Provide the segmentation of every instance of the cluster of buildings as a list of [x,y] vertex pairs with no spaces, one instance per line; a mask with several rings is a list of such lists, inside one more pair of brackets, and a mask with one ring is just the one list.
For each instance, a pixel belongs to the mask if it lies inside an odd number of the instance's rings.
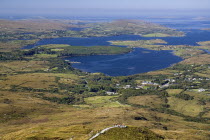
[[205,92],[206,90],[202,88],[198,89],[198,92]]
[[119,93],[107,91],[106,94],[109,95],[117,95]]
[[[116,84],[117,89],[118,88],[129,89],[131,88],[136,89],[144,89],[155,88],[153,87],[158,88],[166,88],[170,86],[171,85],[172,85],[176,84],[176,80],[172,79],[166,79],[162,81],[166,81],[162,84],[160,84],[150,81],[142,81],[141,84],[140,84],[136,86],[128,85],[120,86],[120,84]],[[192,81],[191,82],[195,81],[210,80],[209,78],[195,78],[189,77],[184,80],[188,81]],[[111,92],[107,91],[106,94],[109,95],[116,95],[119,93],[113,92]],[[202,88],[198,89],[198,92],[205,92],[206,90]],[[176,73],[175,75],[180,75],[180,73]]]
[[208,78],[194,78],[188,77],[190,78],[186,78],[185,80],[190,81],[203,81],[204,80],[209,81],[210,79]]
[[[116,87],[119,88],[128,89],[132,88],[137,89],[146,89],[143,87],[150,86],[158,87],[162,88],[170,86],[170,83],[174,83],[176,81],[173,79],[165,79],[166,82],[162,85],[159,84],[154,82],[148,81],[143,81],[141,84],[134,87],[133,87],[130,85],[125,85],[121,87],[120,88],[120,84],[116,84]],[[117,93],[111,92],[107,92],[108,95],[113,95]]]
[[122,124],[114,124],[113,127],[123,128],[127,128],[127,126]]

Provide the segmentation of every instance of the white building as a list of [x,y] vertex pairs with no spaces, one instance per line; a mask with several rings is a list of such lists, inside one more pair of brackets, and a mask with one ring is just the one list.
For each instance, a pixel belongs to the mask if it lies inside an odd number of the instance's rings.
[[201,88],[197,90],[199,91],[197,92],[205,92],[205,89]]

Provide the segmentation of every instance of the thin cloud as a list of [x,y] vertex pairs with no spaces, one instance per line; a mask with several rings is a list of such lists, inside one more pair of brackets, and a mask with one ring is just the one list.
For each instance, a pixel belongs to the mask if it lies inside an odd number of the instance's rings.
[[[68,14],[66,13],[72,14],[85,13],[81,11],[89,11],[93,13],[96,12],[110,13],[110,11],[119,10],[129,11],[136,10],[184,10],[210,10],[210,0],[0,0],[0,14],[25,14],[60,14]],[[79,9],[80,10],[75,10],[75,9]]]

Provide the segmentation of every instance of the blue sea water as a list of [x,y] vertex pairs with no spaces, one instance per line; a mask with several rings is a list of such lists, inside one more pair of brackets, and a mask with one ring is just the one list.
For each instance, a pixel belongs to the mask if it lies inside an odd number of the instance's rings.
[[132,75],[134,74],[157,70],[168,67],[172,64],[176,63],[182,60],[181,58],[173,55],[171,51],[157,51],[140,48],[136,48],[131,52],[126,54],[114,55],[105,55],[85,56],[81,56],[69,58],[64,58],[71,61],[79,62],[81,63],[77,63],[73,64],[73,67],[77,68],[83,71],[90,72],[101,72],[111,76],[121,76]]
[[125,35],[115,36],[101,37],[97,37],[79,38],[65,37],[61,38],[57,38],[43,39],[33,45],[29,45],[25,47],[24,48],[24,49],[28,49],[32,48],[36,46],[42,45],[53,44],[68,44],[74,46],[106,46],[111,44],[107,41],[116,40],[141,40],[158,39],[162,39],[169,43],[167,44],[170,45],[190,45],[194,46],[199,45],[195,42],[210,40],[210,32],[208,31],[193,29],[189,30],[185,30],[183,31],[187,34],[186,35],[185,37],[142,37],[138,35]]
[[[123,76],[130,75],[152,71],[162,69],[170,66],[183,60],[180,57],[173,55],[172,51],[157,51],[140,48],[136,48],[131,52],[126,54],[114,55],[103,55],[87,56],[83,56],[64,58],[67,60],[78,62],[81,62],[72,64],[72,66],[78,69],[88,72],[101,72],[111,76]],[[106,46],[111,44],[107,41],[116,40],[139,40],[158,39],[162,39],[169,43],[167,45],[193,45],[191,46],[199,45],[195,42],[210,40],[210,32],[198,29],[205,27],[208,23],[197,22],[194,26],[195,21],[189,22],[187,23],[183,21],[182,22],[178,22],[170,22],[162,23],[166,26],[175,28],[185,32],[187,36],[183,37],[143,37],[136,35],[124,35],[118,36],[100,37],[78,38],[64,38],[44,39],[38,42],[34,45],[30,45],[25,47],[25,49],[32,48],[36,46],[50,44],[68,44],[74,46]]]

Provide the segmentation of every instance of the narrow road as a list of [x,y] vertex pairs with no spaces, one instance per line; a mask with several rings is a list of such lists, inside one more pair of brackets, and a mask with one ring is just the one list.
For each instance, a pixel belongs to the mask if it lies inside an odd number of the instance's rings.
[[101,134],[102,134],[111,129],[116,128],[126,128],[128,126],[120,125],[114,125],[114,126],[106,128],[102,130],[98,133],[94,135],[94,136],[89,139],[90,140],[92,140],[97,137]]

